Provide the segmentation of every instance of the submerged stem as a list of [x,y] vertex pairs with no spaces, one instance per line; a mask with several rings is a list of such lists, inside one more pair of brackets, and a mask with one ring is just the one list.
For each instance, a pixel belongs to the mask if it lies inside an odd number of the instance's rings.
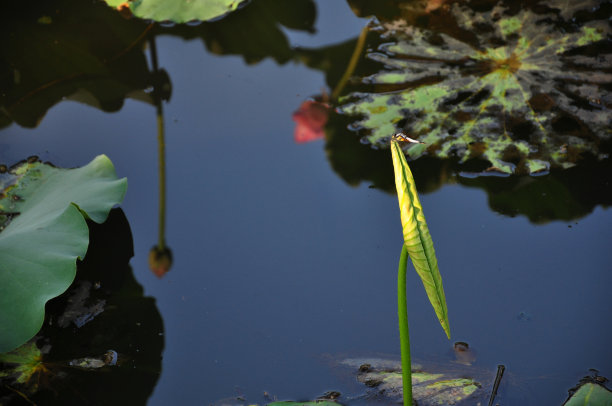
[[411,368],[410,346],[407,313],[406,290],[406,283],[407,263],[408,253],[405,245],[402,246],[398,270],[398,284],[397,288],[398,298],[398,313],[400,336],[402,373],[403,387],[403,394],[404,406],[412,406],[412,391]]

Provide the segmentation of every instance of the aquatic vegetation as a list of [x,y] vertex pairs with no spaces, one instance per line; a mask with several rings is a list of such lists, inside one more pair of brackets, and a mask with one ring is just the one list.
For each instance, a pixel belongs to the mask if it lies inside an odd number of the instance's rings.
[[[612,55],[609,49],[610,24],[597,11],[606,2],[586,2],[555,6],[549,2],[549,7],[536,11],[526,8],[518,10],[499,4],[487,11],[477,11],[456,3],[449,7],[448,14],[457,24],[444,32],[410,25],[402,20],[381,23],[372,29],[379,32],[384,44],[367,56],[385,67],[361,80],[366,91],[352,93],[342,99],[341,113],[362,117],[353,126],[367,132],[366,140],[373,144],[386,144],[389,134],[401,131],[427,144],[410,146],[406,151],[409,157],[418,158],[426,152],[444,158],[455,156],[463,162],[474,157],[488,160],[492,169],[507,173],[531,173],[548,170],[551,165],[565,167],[573,166],[585,152],[604,159],[607,155],[601,145],[612,138],[610,129],[612,96],[610,92]],[[574,23],[575,17],[582,10],[581,24]]]
[[196,1],[184,0],[168,2],[161,0],[139,0],[135,1],[111,0],[105,0],[107,4],[125,13],[128,8],[132,14],[138,17],[160,21],[165,21],[167,20],[179,23],[195,20],[205,21],[220,17],[228,13],[237,9],[244,0],[208,0]]
[[10,169],[0,180],[0,325],[4,326],[0,340],[0,353],[12,350],[30,339],[41,329],[47,301],[63,293],[73,281],[76,273],[76,259],[85,257],[89,242],[89,233],[86,218],[100,224],[105,221],[111,208],[122,201],[127,187],[127,179],[117,179],[112,163],[105,155],[100,155],[84,167],[73,169],[60,169],[33,159],[24,161]]
[[429,300],[446,335],[450,340],[450,330],[447,306],[440,273],[438,267],[433,244],[418,196],[413,177],[399,142],[419,143],[401,134],[395,134],[391,141],[391,148],[400,213],[404,239],[398,269],[398,311],[402,365],[403,397],[405,406],[412,406],[412,382],[410,348],[407,314],[406,285],[407,258],[409,255],[415,269],[422,281]]
[[[447,365],[425,366],[417,364],[412,364],[412,383],[414,399],[421,406],[446,405],[469,405],[484,404],[488,390],[488,381],[482,381],[486,376],[483,371],[462,369],[456,369]],[[375,396],[387,402],[397,402],[401,400],[402,394],[402,373],[400,364],[392,360],[380,358],[351,358],[341,361],[341,364],[358,371],[356,378],[361,383],[370,388],[371,396]]]

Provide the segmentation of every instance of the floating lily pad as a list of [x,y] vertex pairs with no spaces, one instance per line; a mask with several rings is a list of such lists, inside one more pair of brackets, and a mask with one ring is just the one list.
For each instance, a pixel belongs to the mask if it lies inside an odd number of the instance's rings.
[[[607,14],[599,11],[602,2],[593,1],[555,8],[556,2],[550,2],[544,13],[526,8],[509,10],[500,4],[484,12],[470,9],[467,5],[456,3],[449,7],[448,18],[455,22],[445,31],[411,25],[402,20],[383,22],[374,28],[385,42],[377,51],[368,54],[368,58],[380,63],[380,70],[362,79],[363,91],[355,92],[341,100],[340,112],[362,117],[352,125],[368,134],[364,137],[372,144],[386,144],[390,135],[400,130],[427,144],[410,146],[406,152],[413,159],[427,153],[444,158],[456,155],[463,162],[475,157],[488,160],[492,168],[505,173],[533,173],[547,170],[552,166],[568,167],[575,164],[584,152],[602,158],[607,155],[599,146],[611,139],[612,97],[610,90],[612,53],[607,39],[610,34]],[[580,26],[571,21],[580,11],[582,18]]]
[[0,324],[3,328],[0,337],[0,353],[11,350],[24,343],[37,333],[43,323],[45,304],[48,300],[63,293],[73,281],[76,270],[76,259],[85,257],[89,241],[89,234],[85,217],[99,223],[104,222],[111,208],[122,201],[127,185],[126,179],[117,179],[113,165],[106,156],[100,155],[85,167],[74,169],[60,169],[36,160],[25,161],[13,167],[0,180]]
[[137,17],[159,21],[172,21],[177,23],[181,23],[196,20],[206,21],[217,18],[237,9],[237,7],[246,0],[176,0],[172,1],[160,0],[137,0],[128,2],[123,0],[105,0],[111,7],[118,7],[122,5],[129,7],[132,13]]
[[[453,371],[449,368],[437,371],[424,369],[421,365],[412,364],[412,384],[414,400],[421,406],[448,405],[473,405],[484,399],[487,393],[482,384],[475,379],[467,376],[466,370]],[[379,397],[389,400],[402,401],[402,380],[401,365],[399,361],[376,358],[360,358],[358,359],[344,359],[341,364],[358,370],[357,380],[373,390],[372,396]]]

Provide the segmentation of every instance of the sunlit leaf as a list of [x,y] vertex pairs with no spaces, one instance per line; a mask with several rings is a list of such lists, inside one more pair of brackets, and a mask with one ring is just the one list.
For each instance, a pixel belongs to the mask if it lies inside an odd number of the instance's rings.
[[98,223],[104,222],[111,208],[122,201],[127,185],[126,179],[117,179],[113,165],[106,156],[100,155],[85,167],[74,169],[60,169],[34,160],[26,161],[14,167],[0,179],[0,325],[2,329],[0,336],[0,353],[11,350],[29,340],[41,327],[44,316],[45,302],[65,291],[74,279],[76,268],[76,259],[84,257],[88,247],[89,235],[84,216]]
[[449,17],[455,20],[458,27],[446,30],[417,27],[400,20],[382,23],[374,29],[380,32],[384,45],[367,57],[380,63],[381,69],[362,80],[365,92],[356,92],[343,99],[342,112],[362,117],[353,125],[367,133],[367,140],[374,144],[384,144],[389,135],[401,131],[428,144],[409,147],[406,154],[415,159],[427,152],[442,158],[457,156],[463,162],[473,157],[488,160],[492,169],[507,173],[533,173],[548,170],[551,165],[565,167],[575,164],[583,152],[604,158],[605,151],[600,150],[601,144],[611,138],[612,100],[609,84],[612,80],[609,68],[612,58],[607,38],[610,34],[607,13],[599,9],[601,2],[592,1],[581,13],[582,25],[568,21],[581,10],[567,5],[546,9],[543,15],[527,8],[510,10],[498,5],[487,11],[474,11],[464,4],[455,4],[450,8]]
[[439,271],[432,238],[431,238],[419,199],[413,177],[403,152],[397,141],[393,140],[391,146],[397,193],[400,209],[400,213],[405,245],[414,267],[422,281],[428,297],[435,311],[440,323],[446,334],[450,339],[450,331],[446,301],[442,283],[442,279]]
[[181,23],[196,20],[205,21],[220,17],[236,9],[244,0],[176,0],[172,1],[160,0],[139,0],[127,2],[123,0],[104,0],[111,6],[116,8],[125,5],[130,7],[132,13],[137,17],[159,21],[170,21]]

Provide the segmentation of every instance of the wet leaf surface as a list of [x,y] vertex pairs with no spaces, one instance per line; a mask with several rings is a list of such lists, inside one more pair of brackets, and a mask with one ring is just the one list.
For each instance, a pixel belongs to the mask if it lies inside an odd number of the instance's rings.
[[[456,156],[463,162],[476,157],[488,161],[491,169],[507,173],[534,173],[549,170],[550,166],[568,167],[574,165],[584,153],[605,159],[607,150],[600,150],[600,144],[609,142],[612,99],[610,88],[612,73],[609,62],[612,49],[609,41],[610,29],[607,18],[608,1],[554,8],[556,2],[542,2],[549,8],[512,8],[501,1],[485,11],[476,11],[463,4],[451,4],[444,18],[455,22],[445,30],[413,25],[403,20],[383,22],[373,28],[380,36],[383,43],[376,52],[369,52],[368,58],[379,63],[379,71],[363,77],[361,89],[340,100],[342,113],[361,118],[352,125],[366,133],[371,144],[385,144],[393,133],[401,131],[428,144],[410,146],[406,151],[411,158],[418,158],[427,152],[441,158]],[[585,16],[580,27],[572,22],[576,15]]]

